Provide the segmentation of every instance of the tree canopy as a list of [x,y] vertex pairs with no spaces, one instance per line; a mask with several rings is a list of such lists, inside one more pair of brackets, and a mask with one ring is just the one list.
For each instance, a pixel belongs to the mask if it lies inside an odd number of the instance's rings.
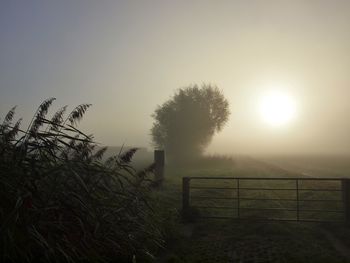
[[175,93],[168,101],[157,107],[153,115],[154,121],[153,126],[151,130],[152,140],[156,147],[164,149],[171,159],[182,160],[194,158],[201,155],[210,142],[214,134],[220,131],[228,120],[229,114],[229,103],[220,90],[215,86],[203,84],[200,88],[196,85],[178,89]]

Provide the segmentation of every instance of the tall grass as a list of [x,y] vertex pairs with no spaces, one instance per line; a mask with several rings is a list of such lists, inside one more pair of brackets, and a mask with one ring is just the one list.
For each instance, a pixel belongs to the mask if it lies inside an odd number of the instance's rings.
[[66,114],[66,106],[57,111],[50,119],[46,116],[55,98],[51,98],[43,102],[38,108],[27,129],[20,129],[21,119],[14,123],[15,107],[8,112],[0,126],[0,257],[0,261],[30,261],[39,259],[52,262],[63,261],[107,261],[115,260],[121,262],[133,259],[152,257],[152,251],[161,244],[161,236],[156,224],[156,219],[149,201],[150,187],[152,183],[147,175],[153,171],[153,165],[137,173],[129,163],[137,149],[132,149],[124,154],[115,155],[102,162],[102,157],[107,148],[95,150],[97,145],[93,140],[92,135],[87,135],[77,128],[77,124],[91,104],[78,105],[71,113]]

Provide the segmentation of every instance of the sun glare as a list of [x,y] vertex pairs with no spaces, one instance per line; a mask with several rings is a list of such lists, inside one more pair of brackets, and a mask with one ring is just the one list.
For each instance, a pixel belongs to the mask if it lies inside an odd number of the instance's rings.
[[262,97],[259,110],[261,116],[264,121],[265,122],[273,126],[279,126],[287,124],[291,122],[295,118],[296,112],[296,107],[295,102],[292,97],[285,93],[277,91],[274,91],[269,93]]

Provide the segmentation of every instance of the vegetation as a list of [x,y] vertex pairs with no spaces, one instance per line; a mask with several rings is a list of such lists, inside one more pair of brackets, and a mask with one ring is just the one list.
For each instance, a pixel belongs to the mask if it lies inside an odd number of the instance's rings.
[[95,149],[97,145],[91,135],[86,135],[75,127],[90,105],[81,104],[65,117],[66,106],[57,111],[50,120],[46,117],[49,108],[55,99],[51,98],[41,104],[26,130],[20,128],[21,119],[13,124],[15,107],[9,111],[0,127],[0,197],[1,201],[0,212],[0,249],[1,261],[29,261],[41,259],[43,261],[110,261],[117,258],[119,262],[134,260],[144,262],[152,256],[152,252],[161,245],[162,240],[155,215],[150,204],[150,187],[152,182],[147,176],[153,170],[153,165],[137,173],[129,164],[137,149],[131,149],[125,153],[113,156],[102,162],[101,159],[107,148]]
[[217,87],[209,85],[204,85],[200,88],[196,85],[178,90],[173,97],[162,105],[158,107],[153,115],[155,121],[151,131],[153,142],[155,146],[166,150],[167,156],[174,160],[181,161],[192,159],[201,156],[205,148],[210,142],[215,132],[219,132],[227,121],[229,114],[229,104],[222,93]]
[[[345,256],[339,253],[323,232],[330,233],[348,245],[349,228],[341,225],[330,226],[321,224],[273,222],[225,221],[198,220],[194,223],[184,224],[181,219],[181,179],[185,176],[194,176],[291,177],[297,174],[247,157],[208,156],[203,157],[187,165],[169,165],[166,170],[166,179],[157,192],[151,191],[152,183],[148,175],[153,171],[153,165],[138,172],[133,168],[132,159],[136,151],[135,147],[119,155],[103,156],[107,149],[99,147],[90,136],[77,129],[77,123],[91,105],[85,104],[79,105],[69,114],[65,115],[66,107],[61,108],[51,118],[47,118],[48,109],[55,99],[48,99],[40,105],[28,128],[23,131],[20,127],[20,121],[13,123],[15,108],[11,109],[0,126],[0,249],[1,261],[31,261],[36,260],[56,262],[61,261],[78,262],[82,261],[129,262],[187,262],[278,262],[347,262]],[[232,196],[233,191],[225,192],[223,190],[193,189],[191,204],[196,205],[195,197],[200,195],[211,196]],[[226,204],[211,200],[204,200],[206,205],[217,207],[224,205],[235,207],[235,203],[231,200]],[[203,210],[196,211],[205,215],[227,213],[214,207],[213,211]],[[275,202],[278,207],[286,206],[280,202]],[[253,195],[263,196],[262,192],[257,192]],[[274,198],[280,194],[273,192]],[[211,180],[210,186],[215,186]]]

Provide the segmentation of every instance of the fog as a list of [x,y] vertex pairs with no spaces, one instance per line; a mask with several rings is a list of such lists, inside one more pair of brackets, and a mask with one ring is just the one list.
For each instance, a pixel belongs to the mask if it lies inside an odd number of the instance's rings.
[[[231,114],[228,123],[220,133],[215,135],[207,153],[262,154],[350,154],[350,15],[350,1],[237,1],[61,1],[57,2],[31,1],[1,1],[0,6],[0,108],[1,119],[13,105],[18,105],[17,116],[28,122],[43,99],[56,96],[55,109],[67,104],[72,108],[81,103],[92,103],[93,107],[89,109],[80,126],[83,131],[94,134],[97,141],[107,145],[133,145],[151,148],[150,130],[153,122],[151,115],[157,107],[171,97],[176,89],[193,84],[211,83],[218,86],[229,102]],[[269,125],[262,120],[259,111],[260,99],[271,89],[278,89],[288,93],[295,101],[296,117],[284,125],[278,127]]]

